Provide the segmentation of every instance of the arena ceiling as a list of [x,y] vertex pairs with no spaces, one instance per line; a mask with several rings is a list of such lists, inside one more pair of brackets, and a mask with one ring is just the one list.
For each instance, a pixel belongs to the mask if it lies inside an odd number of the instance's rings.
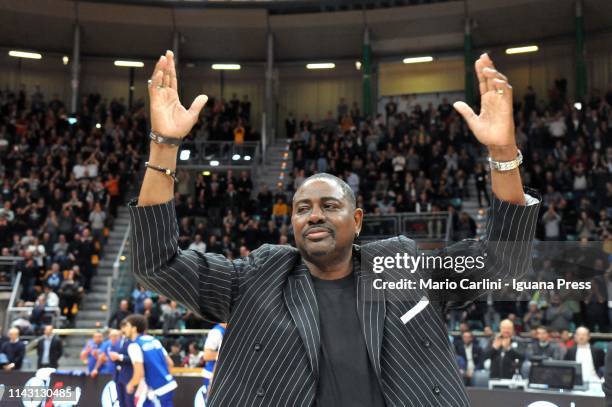
[[[189,0],[190,7],[175,6],[174,3],[188,3],[184,0],[81,1],[77,4],[68,0],[0,0],[0,48],[25,48],[45,52],[70,53],[72,48],[73,27],[77,18],[82,29],[82,55],[89,56],[139,58],[155,58],[163,49],[171,47],[174,28],[181,34],[180,55],[183,61],[211,61],[264,62],[266,55],[266,34],[269,28],[275,35],[275,59],[280,62],[334,59],[358,59],[362,51],[363,28],[366,24],[370,28],[374,58],[387,59],[426,53],[461,53],[463,48],[464,18],[466,6],[473,21],[473,36],[475,49],[535,42],[571,41],[574,36],[575,0],[479,0],[449,1],[410,6],[413,0],[366,2],[380,5],[357,9],[301,13],[272,13],[267,9],[273,1],[264,1],[262,7],[257,7],[258,1],[240,2],[241,6],[219,7],[223,3],[236,3],[236,0],[210,1]],[[587,37],[612,32],[612,0],[584,0],[584,18]],[[313,2],[295,0],[296,4]]]

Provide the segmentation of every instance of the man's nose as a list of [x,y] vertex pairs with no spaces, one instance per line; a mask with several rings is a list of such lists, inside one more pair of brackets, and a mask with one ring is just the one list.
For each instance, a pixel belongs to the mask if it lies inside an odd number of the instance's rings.
[[318,223],[324,220],[325,217],[323,212],[319,206],[313,206],[309,217],[308,220],[310,223]]

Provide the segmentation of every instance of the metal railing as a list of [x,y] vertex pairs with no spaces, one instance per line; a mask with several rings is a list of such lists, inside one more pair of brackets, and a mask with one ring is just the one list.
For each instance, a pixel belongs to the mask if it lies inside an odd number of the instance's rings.
[[20,297],[21,293],[21,284],[22,272],[18,272],[13,280],[14,282],[13,287],[9,301],[4,321],[4,332],[7,332],[11,322],[10,318],[12,311],[15,307],[16,301]]
[[[17,272],[16,276],[15,276],[13,288],[6,311],[4,323],[4,332],[7,332],[14,320],[20,317],[25,317],[29,318],[34,307],[32,306],[17,306],[17,302],[21,294],[22,284],[21,286],[22,272]],[[45,313],[51,315],[51,324],[56,325],[57,320],[61,318],[61,310],[59,306],[49,307],[51,306],[45,306]]]
[[252,141],[239,144],[232,141],[185,141],[180,150],[177,165],[179,168],[190,169],[225,169],[229,168],[248,169],[261,162],[261,143]]
[[23,260],[23,257],[17,256],[0,256],[0,273],[7,277],[0,280],[0,291],[11,291],[13,288],[13,282],[15,278],[15,264]]
[[120,299],[126,297],[124,292],[126,285],[131,286],[133,282],[133,278],[129,269],[130,259],[129,252],[128,254],[129,246],[130,226],[128,226],[122,241],[122,243],[113,264],[113,272],[112,276],[107,282],[107,310],[106,321],[108,321],[112,313],[118,306]]
[[365,241],[391,237],[402,234],[414,239],[449,241],[452,229],[451,218],[449,212],[443,211],[438,212],[417,213],[411,212],[382,215],[364,215],[363,224],[361,234],[361,239]]

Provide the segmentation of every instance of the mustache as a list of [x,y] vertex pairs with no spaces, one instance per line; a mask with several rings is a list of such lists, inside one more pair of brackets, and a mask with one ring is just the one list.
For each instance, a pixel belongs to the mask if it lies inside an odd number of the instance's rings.
[[335,236],[335,229],[333,226],[326,224],[316,224],[310,226],[306,228],[302,234],[303,238],[304,237],[313,229],[325,229],[333,236]]

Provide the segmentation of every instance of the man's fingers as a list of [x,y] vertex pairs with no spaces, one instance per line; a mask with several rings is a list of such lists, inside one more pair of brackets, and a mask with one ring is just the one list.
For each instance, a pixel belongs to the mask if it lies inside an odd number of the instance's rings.
[[173,89],[178,91],[178,87],[176,69],[174,55],[172,51],[168,50],[166,56],[167,54],[168,60],[168,71],[170,75],[169,86]]
[[195,98],[188,111],[196,120],[200,112],[206,103],[208,99],[209,98],[205,95],[200,95]]
[[482,71],[484,67],[483,61],[483,57],[481,54],[481,56],[475,63],[475,69],[479,84],[479,88],[480,92],[481,95],[485,93],[486,93],[487,89],[486,84],[486,79]]
[[493,81],[496,92],[499,90],[503,96],[510,99],[512,102],[512,86],[506,81],[498,78],[494,78]]
[[151,79],[150,78],[151,82],[148,87],[149,93],[150,96],[153,97],[159,94],[160,89],[158,88],[162,86],[163,78],[163,72],[162,70],[159,70],[155,71]]
[[162,86],[165,87],[169,87],[170,85],[169,60],[168,50],[165,55],[162,57],[164,61],[163,72],[163,79]]
[[486,52],[481,55],[482,71],[484,80],[486,84],[486,91],[490,91],[495,90],[492,78],[488,77],[485,73],[488,69],[494,69],[494,67],[492,61]]
[[156,64],[153,71],[152,76],[153,77],[157,71],[163,69],[162,62],[162,60],[163,56],[160,56],[160,57],[156,63]]
[[478,118],[478,117],[470,107],[464,102],[458,101],[453,104],[453,106],[461,115],[467,122],[469,127],[472,128],[473,125]]
[[488,78],[488,79],[497,78],[505,81],[509,81],[505,75],[498,71],[492,68],[486,67],[483,71],[484,76]]
[[494,69],[496,69],[495,68],[494,64],[492,60],[488,54],[489,53],[484,53],[483,55],[486,65]]

